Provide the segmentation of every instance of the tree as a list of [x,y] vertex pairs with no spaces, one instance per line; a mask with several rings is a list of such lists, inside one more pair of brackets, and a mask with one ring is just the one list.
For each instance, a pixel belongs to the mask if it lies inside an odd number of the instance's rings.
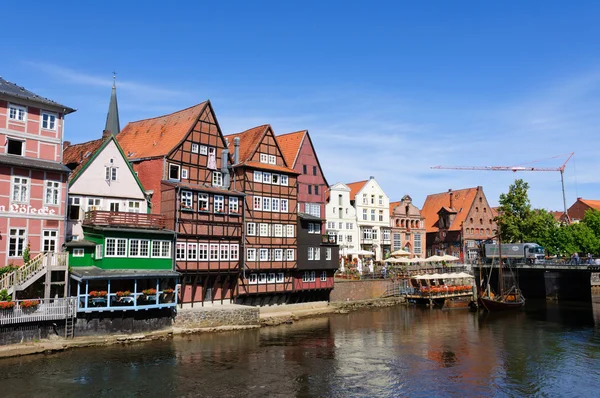
[[585,214],[581,222],[587,226],[593,231],[596,236],[600,238],[600,211],[593,209],[589,209]]
[[561,227],[552,214],[542,209],[534,209],[529,217],[525,227],[527,234],[523,239],[527,242],[532,242],[537,243],[547,249],[548,253],[552,255],[558,254],[556,249],[555,251],[558,229]]
[[26,265],[30,262],[31,257],[30,252],[30,243],[28,242],[22,254],[25,266]]
[[510,184],[508,193],[500,195],[497,222],[500,224],[502,241],[507,243],[522,242],[531,234],[530,230],[535,221],[531,220],[532,212],[530,201],[528,195],[529,184],[521,179],[517,179],[514,184]]

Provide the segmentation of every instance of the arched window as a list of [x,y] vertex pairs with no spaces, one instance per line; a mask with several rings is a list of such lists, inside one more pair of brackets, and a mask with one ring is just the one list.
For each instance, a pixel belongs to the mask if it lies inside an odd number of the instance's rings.
[[479,219],[481,226],[483,224],[483,220],[481,217],[480,220]]
[[395,222],[396,227],[400,227],[400,219],[396,219]]
[[470,222],[472,225],[473,222],[473,218],[470,218]]
[[401,227],[403,228],[405,225],[405,221],[403,218],[401,221]]
[[479,202],[482,203],[482,197],[479,197]]
[[486,213],[487,212],[487,208],[485,207],[483,207],[483,212]]
[[475,210],[477,212],[479,212],[479,207],[476,207]]

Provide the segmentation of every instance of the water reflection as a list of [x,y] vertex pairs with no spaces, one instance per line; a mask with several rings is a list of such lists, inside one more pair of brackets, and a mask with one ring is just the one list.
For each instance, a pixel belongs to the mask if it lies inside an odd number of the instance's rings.
[[0,361],[1,386],[13,396],[138,396],[143,394],[181,396],[225,397],[306,396],[360,397],[425,396],[455,395],[466,396],[500,395],[587,396],[600,387],[600,311],[599,304],[549,303],[529,302],[525,311],[500,314],[474,314],[460,310],[444,311],[407,307],[399,307],[305,320],[295,324],[257,330],[179,337],[149,344],[77,350],[54,355],[18,358]]

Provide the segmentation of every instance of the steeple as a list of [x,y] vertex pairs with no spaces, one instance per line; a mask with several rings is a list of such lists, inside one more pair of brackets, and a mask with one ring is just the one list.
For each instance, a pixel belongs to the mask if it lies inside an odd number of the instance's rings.
[[116,136],[120,131],[120,125],[119,120],[117,99],[116,88],[116,72],[113,72],[113,83],[111,95],[105,128],[103,134],[103,138],[112,134]]

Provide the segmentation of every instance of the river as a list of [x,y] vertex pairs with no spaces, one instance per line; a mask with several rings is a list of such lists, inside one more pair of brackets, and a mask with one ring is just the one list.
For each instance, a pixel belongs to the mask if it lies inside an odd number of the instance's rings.
[[340,397],[523,396],[527,395],[566,397],[597,396],[600,389],[600,309],[591,304],[542,302],[530,302],[523,312],[481,315],[461,310],[446,311],[400,306],[304,320],[290,325],[215,334],[192,335],[148,343],[72,350],[60,353],[0,360],[1,397],[70,397],[93,396],[120,397],[138,396],[203,397]]

